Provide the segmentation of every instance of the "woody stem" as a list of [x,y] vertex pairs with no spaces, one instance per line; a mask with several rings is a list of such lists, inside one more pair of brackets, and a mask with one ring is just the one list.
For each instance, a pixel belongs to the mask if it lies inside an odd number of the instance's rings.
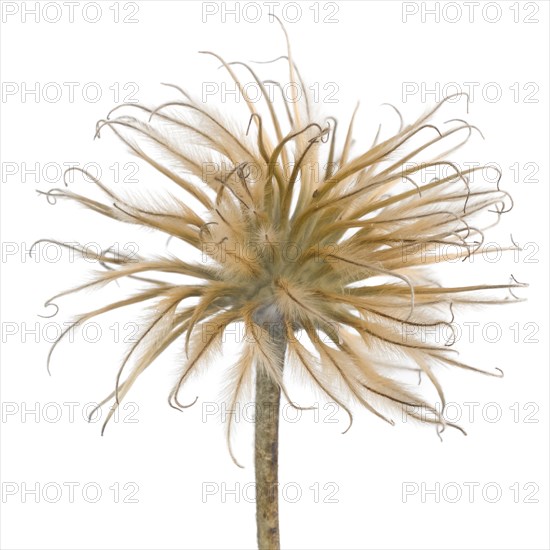
[[[278,442],[280,397],[281,391],[279,386],[259,365],[256,372],[256,409],[255,432],[255,468],[256,490],[256,514],[258,549],[263,550],[280,550],[278,500]],[[278,366],[283,371],[286,346],[286,337],[282,322],[269,323],[269,334],[274,346]]]

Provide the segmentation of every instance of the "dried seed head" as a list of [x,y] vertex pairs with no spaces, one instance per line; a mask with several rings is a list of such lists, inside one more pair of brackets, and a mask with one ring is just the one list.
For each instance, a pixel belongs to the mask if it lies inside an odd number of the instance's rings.
[[[465,259],[479,253],[487,221],[494,223],[510,209],[511,199],[506,191],[473,177],[485,167],[462,168],[447,158],[474,135],[477,128],[459,118],[440,126],[433,122],[451,96],[408,125],[397,110],[401,124],[398,133],[382,141],[379,132],[371,146],[357,154],[352,151],[354,112],[341,148],[337,147],[337,120],[331,116],[321,120],[313,115],[304,84],[289,51],[275,62],[287,62],[290,82],[302,90],[302,100],[293,103],[282,95],[271,99],[255,70],[243,63],[230,63],[213,53],[242,92],[241,74],[252,78],[263,93],[263,105],[246,100],[251,118],[231,122],[175,85],[179,98],[152,109],[141,105],[125,105],[126,114],[112,118],[117,108],[97,124],[97,137],[108,128],[142,160],[157,170],[174,188],[170,194],[151,188],[147,196],[115,189],[87,174],[103,195],[105,201],[94,200],[67,187],[45,192],[48,202],[66,198],[114,220],[157,230],[194,248],[195,260],[170,254],[129,258],[106,251],[93,255],[105,269],[92,280],[52,298],[48,304],[67,294],[128,278],[136,280],[144,287],[135,294],[80,316],[74,325],[128,305],[154,303],[150,318],[117,372],[116,388],[100,405],[114,399],[107,421],[142,372],[172,343],[179,342],[185,362],[168,401],[179,410],[191,405],[180,401],[179,394],[185,382],[221,348],[224,331],[233,323],[243,323],[245,331],[238,362],[226,368],[227,398],[232,406],[250,390],[255,369],[263,369],[286,392],[266,322],[285,332],[287,367],[301,372],[326,396],[350,414],[351,403],[358,403],[392,424],[385,411],[390,406],[401,408],[411,417],[445,428],[444,415],[420,395],[407,375],[424,375],[446,403],[434,370],[442,365],[477,371],[456,358],[452,339],[453,306],[465,304],[492,304],[518,301],[512,290],[526,285],[513,280],[505,284],[443,287],[429,269],[439,251],[453,249],[456,258]],[[446,343],[428,341],[435,327],[452,333]],[[163,273],[181,277],[181,281],[166,282]],[[426,176],[435,170],[438,175],[426,182]],[[479,371],[498,377],[501,372]]]

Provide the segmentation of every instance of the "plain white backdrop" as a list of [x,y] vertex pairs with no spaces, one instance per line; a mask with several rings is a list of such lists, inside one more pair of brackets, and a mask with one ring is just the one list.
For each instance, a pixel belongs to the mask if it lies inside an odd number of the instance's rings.
[[[179,84],[199,96],[205,84],[227,82],[216,61],[197,52],[210,49],[230,60],[269,60],[286,53],[281,28],[269,21],[267,3],[155,1],[107,2],[3,2],[1,31],[2,115],[2,377],[1,460],[2,490],[1,547],[7,549],[239,549],[255,547],[251,411],[242,411],[234,450],[246,469],[237,469],[227,452],[217,399],[225,367],[231,363],[237,345],[229,340],[223,355],[183,393],[198,404],[180,414],[165,402],[182,359],[176,346],[144,373],[127,398],[127,402],[101,438],[101,422],[86,423],[85,412],[111,391],[119,362],[139,318],[139,309],[111,314],[59,346],[52,357],[52,377],[46,373],[46,356],[56,333],[76,314],[97,303],[95,295],[59,301],[60,313],[48,320],[42,305],[53,294],[80,283],[96,265],[44,247],[31,258],[26,252],[40,238],[158,251],[166,246],[165,238],[119,226],[63,202],[51,207],[37,192],[61,185],[61,170],[70,164],[99,166],[106,182],[135,177],[141,184],[156,185],[154,173],[140,165],[110,133],[93,142],[95,122],[125,99],[156,105],[179,96],[161,82]],[[510,306],[466,311],[456,317],[463,331],[457,345],[464,359],[489,370],[499,366],[506,374],[500,379],[456,371],[441,376],[451,406],[449,413],[469,434],[447,430],[441,443],[433,429],[397,420],[394,428],[359,410],[353,428],[341,436],[347,420],[308,389],[290,380],[292,393],[301,404],[320,403],[318,412],[303,412],[299,418],[286,406],[281,423],[280,462],[282,547],[290,549],[517,549],[548,549],[548,476],[549,446],[548,397],[548,2],[398,2],[280,2],[273,9],[285,22],[303,78],[319,91],[318,112],[347,121],[358,99],[357,148],[368,145],[380,121],[388,133],[398,122],[383,102],[395,104],[409,121],[446,94],[472,90],[469,120],[481,128],[487,140],[473,139],[464,160],[496,163],[504,170],[501,185],[514,196],[515,208],[488,237],[506,247],[512,234],[524,252],[442,268],[448,279],[507,283],[511,274],[531,285],[521,293],[528,301]],[[213,96],[236,125],[247,127],[241,105]],[[465,117],[465,102],[449,105],[449,118]],[[114,298],[129,290],[112,284],[101,295]],[[87,185],[80,180],[73,187],[84,193]],[[261,74],[272,75],[267,64]]]

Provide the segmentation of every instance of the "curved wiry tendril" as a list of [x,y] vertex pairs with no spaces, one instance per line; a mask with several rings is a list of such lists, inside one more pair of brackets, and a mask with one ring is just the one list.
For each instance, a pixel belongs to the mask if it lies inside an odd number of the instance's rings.
[[387,106],[394,110],[398,116],[399,118],[400,123],[398,133],[401,133],[403,129],[404,125],[404,121],[400,111],[392,104],[388,103],[382,103],[381,106]]

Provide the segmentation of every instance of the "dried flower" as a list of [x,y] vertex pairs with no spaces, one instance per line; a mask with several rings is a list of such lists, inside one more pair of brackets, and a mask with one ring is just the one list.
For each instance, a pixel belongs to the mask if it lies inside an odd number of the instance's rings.
[[[193,261],[169,253],[133,258],[113,254],[109,249],[93,256],[106,268],[92,280],[49,300],[130,277],[144,286],[138,293],[80,316],[74,325],[127,305],[151,302],[155,305],[138,341],[129,349],[116,376],[116,388],[101,404],[114,400],[107,422],[142,372],[170,345],[181,338],[184,364],[169,398],[171,406],[181,409],[189,406],[179,396],[185,382],[220,350],[225,329],[233,323],[243,323],[245,331],[239,361],[225,369],[229,409],[250,392],[256,371],[287,395],[281,366],[299,372],[352,417],[351,403],[359,404],[391,423],[388,408],[402,408],[409,416],[445,428],[444,414],[419,393],[416,384],[402,378],[409,370],[424,375],[437,390],[443,407],[446,401],[435,371],[440,365],[478,371],[458,359],[451,342],[431,342],[427,328],[452,330],[453,308],[462,304],[492,304],[517,301],[511,290],[525,285],[517,282],[454,287],[441,285],[429,268],[442,250],[464,259],[477,254],[483,241],[485,216],[494,224],[511,206],[510,194],[476,176],[484,167],[462,168],[446,158],[479,130],[461,118],[439,127],[431,122],[448,98],[410,124],[401,123],[398,133],[380,141],[380,129],[372,145],[358,154],[352,153],[354,112],[341,149],[337,154],[337,120],[315,116],[289,47],[286,59],[290,82],[301,90],[301,101],[289,101],[285,94],[270,99],[264,82],[248,64],[228,63],[214,53],[241,91],[241,70],[263,91],[263,105],[245,99],[251,116],[239,126],[175,85],[180,98],[152,109],[141,105],[124,106],[144,116],[123,115],[98,122],[97,135],[108,127],[139,157],[171,181],[175,192],[161,195],[151,187],[148,197],[117,191],[88,174],[106,198],[102,203],[63,187],[47,192],[49,200],[68,199],[114,220],[158,230],[195,248],[197,259]],[[183,276],[181,282],[167,282],[160,274]],[[420,182],[433,169],[441,172],[434,179]],[[232,422],[227,422],[227,436],[230,443]],[[479,371],[496,376],[502,371]]]

